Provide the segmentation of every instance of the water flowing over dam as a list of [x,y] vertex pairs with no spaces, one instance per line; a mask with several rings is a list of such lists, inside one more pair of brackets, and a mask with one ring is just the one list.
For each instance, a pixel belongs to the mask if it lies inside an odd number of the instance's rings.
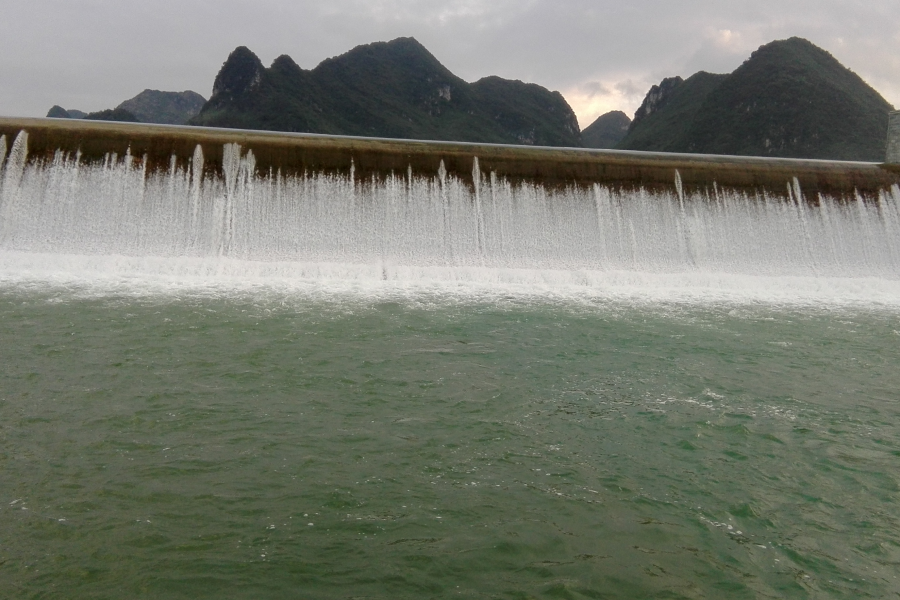
[[[109,273],[169,274],[201,278],[213,276],[405,282],[466,281],[485,284],[568,285],[602,288],[626,284],[688,287],[709,285],[709,277],[725,277],[739,287],[759,287],[758,277],[804,278],[815,290],[848,280],[879,279],[879,294],[893,296],[900,274],[900,188],[895,184],[864,196],[858,191],[837,198],[821,193],[809,197],[796,176],[779,191],[687,187],[676,168],[668,186],[648,189],[601,184],[551,186],[505,177],[484,169],[475,155],[470,173],[448,172],[443,159],[432,174],[414,170],[360,175],[352,158],[347,172],[323,170],[284,174],[279,168],[260,169],[255,153],[235,143],[222,144],[213,162],[197,144],[187,161],[172,155],[168,166],[155,168],[147,155],[107,153],[101,161],[85,161],[79,153],[61,151],[37,160],[29,160],[29,135],[24,131],[9,145],[4,135],[0,147],[6,158],[0,183],[0,244],[6,271],[89,268]],[[797,281],[781,281],[784,289],[797,288]]]

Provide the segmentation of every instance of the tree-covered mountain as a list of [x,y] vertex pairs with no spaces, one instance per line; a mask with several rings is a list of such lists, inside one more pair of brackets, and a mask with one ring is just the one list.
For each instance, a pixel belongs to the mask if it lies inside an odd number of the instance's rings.
[[685,80],[671,78],[652,88],[636,115],[627,135],[616,147],[622,149],[807,158],[880,161],[884,159],[887,122],[892,106],[857,75],[840,64],[831,54],[799,37],[763,45],[732,74],[716,75],[700,72]]
[[600,116],[589,126],[582,131],[582,139],[584,147],[599,149],[609,149],[614,148],[624,138],[628,131],[632,120],[623,111],[611,111]]
[[277,59],[266,69],[255,54],[241,46],[231,53],[216,78],[211,98],[191,123],[195,125],[382,137],[564,146],[581,146],[581,137],[575,114],[561,95],[534,84],[489,77],[470,84],[454,75],[412,37],[360,46],[340,56],[326,60],[311,70],[303,70],[286,54]]
[[653,86],[636,112],[627,135],[616,147],[621,149],[648,150],[670,152],[685,152],[690,142],[691,129],[709,93],[728,76],[699,72],[685,80],[678,77],[664,79],[658,86]]

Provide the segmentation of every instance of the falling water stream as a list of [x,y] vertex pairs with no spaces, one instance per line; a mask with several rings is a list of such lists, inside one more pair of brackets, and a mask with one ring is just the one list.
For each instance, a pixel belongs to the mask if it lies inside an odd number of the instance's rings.
[[480,171],[476,158],[472,182],[449,176],[442,170],[432,176],[391,175],[382,180],[355,180],[353,175],[308,174],[296,177],[256,173],[254,155],[233,144],[226,145],[221,176],[207,174],[199,145],[189,166],[172,161],[169,171],[150,173],[132,156],[109,156],[104,164],[84,165],[77,157],[60,153],[49,163],[26,164],[24,135],[11,149],[0,193],[0,247],[8,272],[29,268],[44,257],[49,267],[64,265],[77,272],[76,260],[105,272],[213,276],[391,280],[412,285],[436,281],[471,281],[475,283],[585,286],[599,292],[628,280],[671,287],[709,286],[710,277],[728,279],[738,288],[776,291],[812,289],[823,292],[870,278],[874,297],[896,294],[900,270],[900,189],[890,190],[873,199],[838,202],[829,198],[805,199],[798,186],[786,185],[786,198],[725,192],[683,194],[679,180],[670,193],[618,192],[599,186],[551,190],[533,185],[515,185]]

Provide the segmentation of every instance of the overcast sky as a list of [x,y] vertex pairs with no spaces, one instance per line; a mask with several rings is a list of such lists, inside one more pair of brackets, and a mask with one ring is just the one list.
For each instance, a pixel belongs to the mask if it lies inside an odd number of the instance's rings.
[[280,54],[288,54],[306,69],[357,45],[404,36],[414,36],[453,72],[469,82],[490,75],[533,82],[563,93],[584,127],[605,111],[620,109],[632,116],[649,87],[668,75],[688,76],[697,71],[731,72],[757,47],[772,40],[801,35],[826,50],[868,82],[895,106],[900,106],[900,0],[742,0],[618,0],[252,0],[3,0],[0,22],[0,116],[44,116],[53,104],[88,111],[111,108],[147,88],[175,91],[191,89],[208,98],[216,74],[230,51],[240,44],[250,47],[267,65]]

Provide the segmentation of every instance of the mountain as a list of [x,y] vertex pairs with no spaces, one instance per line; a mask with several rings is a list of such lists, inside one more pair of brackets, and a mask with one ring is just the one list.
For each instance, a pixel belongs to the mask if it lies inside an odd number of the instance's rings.
[[67,110],[57,105],[53,106],[46,117],[98,120],[107,120],[167,124],[185,124],[200,111],[206,101],[202,96],[193,91],[175,92],[167,92],[147,89],[136,96],[123,102],[115,108],[88,114],[78,110],[71,109]]
[[718,75],[700,72],[685,80],[671,78],[652,88],[636,115],[627,135],[616,147],[621,149],[849,160],[883,161],[885,153],[885,133],[891,105],[857,75],[839,63],[832,55],[801,38],[790,38],[762,46],[732,74]]
[[628,132],[632,121],[623,111],[612,111],[598,117],[593,123],[582,131],[582,137],[583,145],[588,148],[603,149],[615,148]]
[[192,118],[198,114],[206,101],[204,97],[194,91],[170,92],[146,89],[135,97],[121,103],[117,108],[126,110],[133,114],[140,122],[178,125],[185,124]]
[[576,117],[562,95],[534,84],[489,77],[470,84],[454,75],[413,38],[400,38],[390,41],[360,46],[340,56],[326,60],[311,70],[303,70],[287,55],[277,58],[267,69],[247,47],[240,47],[231,53],[216,78],[212,96],[191,123],[195,125],[382,137],[564,146],[581,146],[581,137]]

